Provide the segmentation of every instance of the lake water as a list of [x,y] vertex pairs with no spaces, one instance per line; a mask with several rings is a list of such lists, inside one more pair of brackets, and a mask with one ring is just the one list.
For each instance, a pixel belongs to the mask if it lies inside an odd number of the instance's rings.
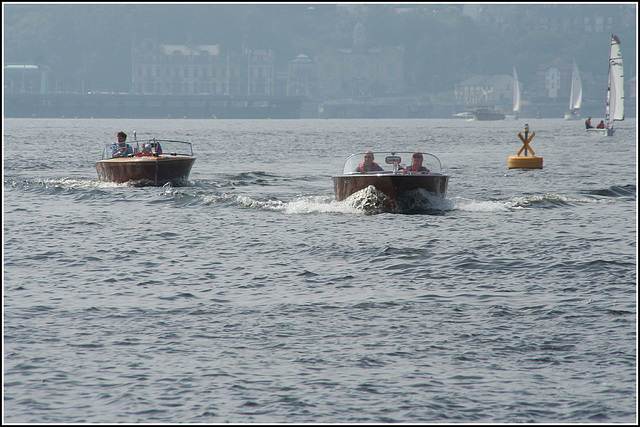
[[[634,423],[637,419],[637,120],[619,121],[614,137],[586,134],[582,122],[546,119],[487,122],[453,120],[161,120],[5,119],[3,140],[4,421],[11,423],[508,423]],[[424,211],[387,213],[369,208],[359,196],[336,203],[331,179],[352,152],[393,149],[400,151],[422,150],[437,155],[450,178],[447,196]],[[98,182],[94,162],[120,129],[132,136],[191,140],[197,157],[187,187],[137,187]],[[517,136],[527,121],[535,135],[530,147],[544,159],[544,169],[508,169],[508,158],[523,146]]]

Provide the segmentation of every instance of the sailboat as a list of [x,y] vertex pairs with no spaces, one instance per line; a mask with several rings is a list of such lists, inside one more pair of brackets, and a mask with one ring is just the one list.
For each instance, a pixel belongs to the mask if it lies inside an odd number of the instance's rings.
[[518,79],[517,73],[515,67],[513,67],[513,105],[512,109],[514,113],[505,117],[511,119],[517,119],[521,108],[521,88]]
[[577,111],[581,108],[582,98],[582,84],[579,72],[577,65],[574,60],[573,66],[571,86],[569,107],[569,111],[564,116],[565,120],[576,120],[580,119],[580,115]]
[[623,63],[620,45],[620,41],[616,35],[612,34],[611,39],[609,59],[609,70],[607,96],[606,115],[604,128],[590,128],[586,130],[600,132],[608,136],[614,135],[613,121],[620,121],[624,120],[624,84]]

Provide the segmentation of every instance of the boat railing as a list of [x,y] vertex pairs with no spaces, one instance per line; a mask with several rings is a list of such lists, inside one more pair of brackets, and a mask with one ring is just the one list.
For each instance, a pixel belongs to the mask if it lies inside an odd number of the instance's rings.
[[[131,153],[126,157],[144,156],[142,155],[155,156],[179,156],[193,156],[193,150],[191,142],[175,140],[153,139],[141,140],[137,140],[127,143],[131,148],[132,153]],[[103,148],[102,159],[108,159],[113,158],[113,154],[116,143],[108,144]]]
[[[370,174],[405,174],[406,167],[411,165],[411,160],[414,152],[389,151],[387,152],[373,152],[374,160],[383,170],[362,172],[358,170],[359,166],[364,162],[364,152],[351,154],[345,162],[343,170],[343,175]],[[422,165],[429,169],[430,174],[442,172],[442,167],[440,159],[433,154],[422,151],[423,159]]]

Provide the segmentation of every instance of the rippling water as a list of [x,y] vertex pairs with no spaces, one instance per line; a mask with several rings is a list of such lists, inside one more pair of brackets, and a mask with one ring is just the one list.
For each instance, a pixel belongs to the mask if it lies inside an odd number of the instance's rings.
[[[586,135],[580,123],[549,119],[528,121],[536,136],[530,145],[544,160],[544,170],[508,170],[507,159],[522,147],[517,135],[526,121],[472,122],[449,120],[53,120],[4,119],[4,420],[11,423],[206,422],[304,423],[537,422],[636,422],[637,134],[635,118],[621,122],[614,137]],[[402,151],[421,149],[439,156],[450,179],[446,200],[419,198],[407,213],[385,213],[372,208],[364,195],[336,203],[331,180],[351,152],[392,148]],[[192,140],[197,158],[188,186],[158,188],[98,183],[94,163],[121,128],[131,136]]]

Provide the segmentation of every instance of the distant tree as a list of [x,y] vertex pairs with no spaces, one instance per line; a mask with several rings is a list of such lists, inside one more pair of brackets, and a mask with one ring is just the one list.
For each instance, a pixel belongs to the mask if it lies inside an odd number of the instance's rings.
[[[52,87],[56,82],[65,87],[79,87],[82,81],[98,88],[129,91],[131,83],[131,47],[134,34],[140,39],[152,38],[159,43],[184,44],[190,38],[194,44],[220,44],[223,51],[240,52],[245,36],[250,49],[270,49],[275,51],[276,69],[285,72],[287,63],[303,52],[311,58],[324,47],[347,48],[352,45],[354,27],[358,21],[364,23],[368,47],[384,45],[403,46],[405,53],[405,80],[411,91],[437,93],[474,74],[510,74],[514,65],[524,86],[534,81],[537,65],[558,58],[575,59],[582,71],[605,76],[609,34],[601,32],[552,33],[534,30],[530,24],[536,15],[552,12],[571,19],[580,19],[586,7],[599,7],[605,13],[630,14],[628,5],[566,5],[552,9],[531,5],[516,5],[512,18],[499,25],[486,25],[462,14],[462,6],[457,4],[362,4],[352,13],[343,13],[333,4],[303,4],[8,4],[4,6],[4,33],[3,38],[5,63],[42,63],[50,66]],[[636,62],[636,29],[633,19],[627,19],[626,23],[613,31],[621,38],[626,70]]]

